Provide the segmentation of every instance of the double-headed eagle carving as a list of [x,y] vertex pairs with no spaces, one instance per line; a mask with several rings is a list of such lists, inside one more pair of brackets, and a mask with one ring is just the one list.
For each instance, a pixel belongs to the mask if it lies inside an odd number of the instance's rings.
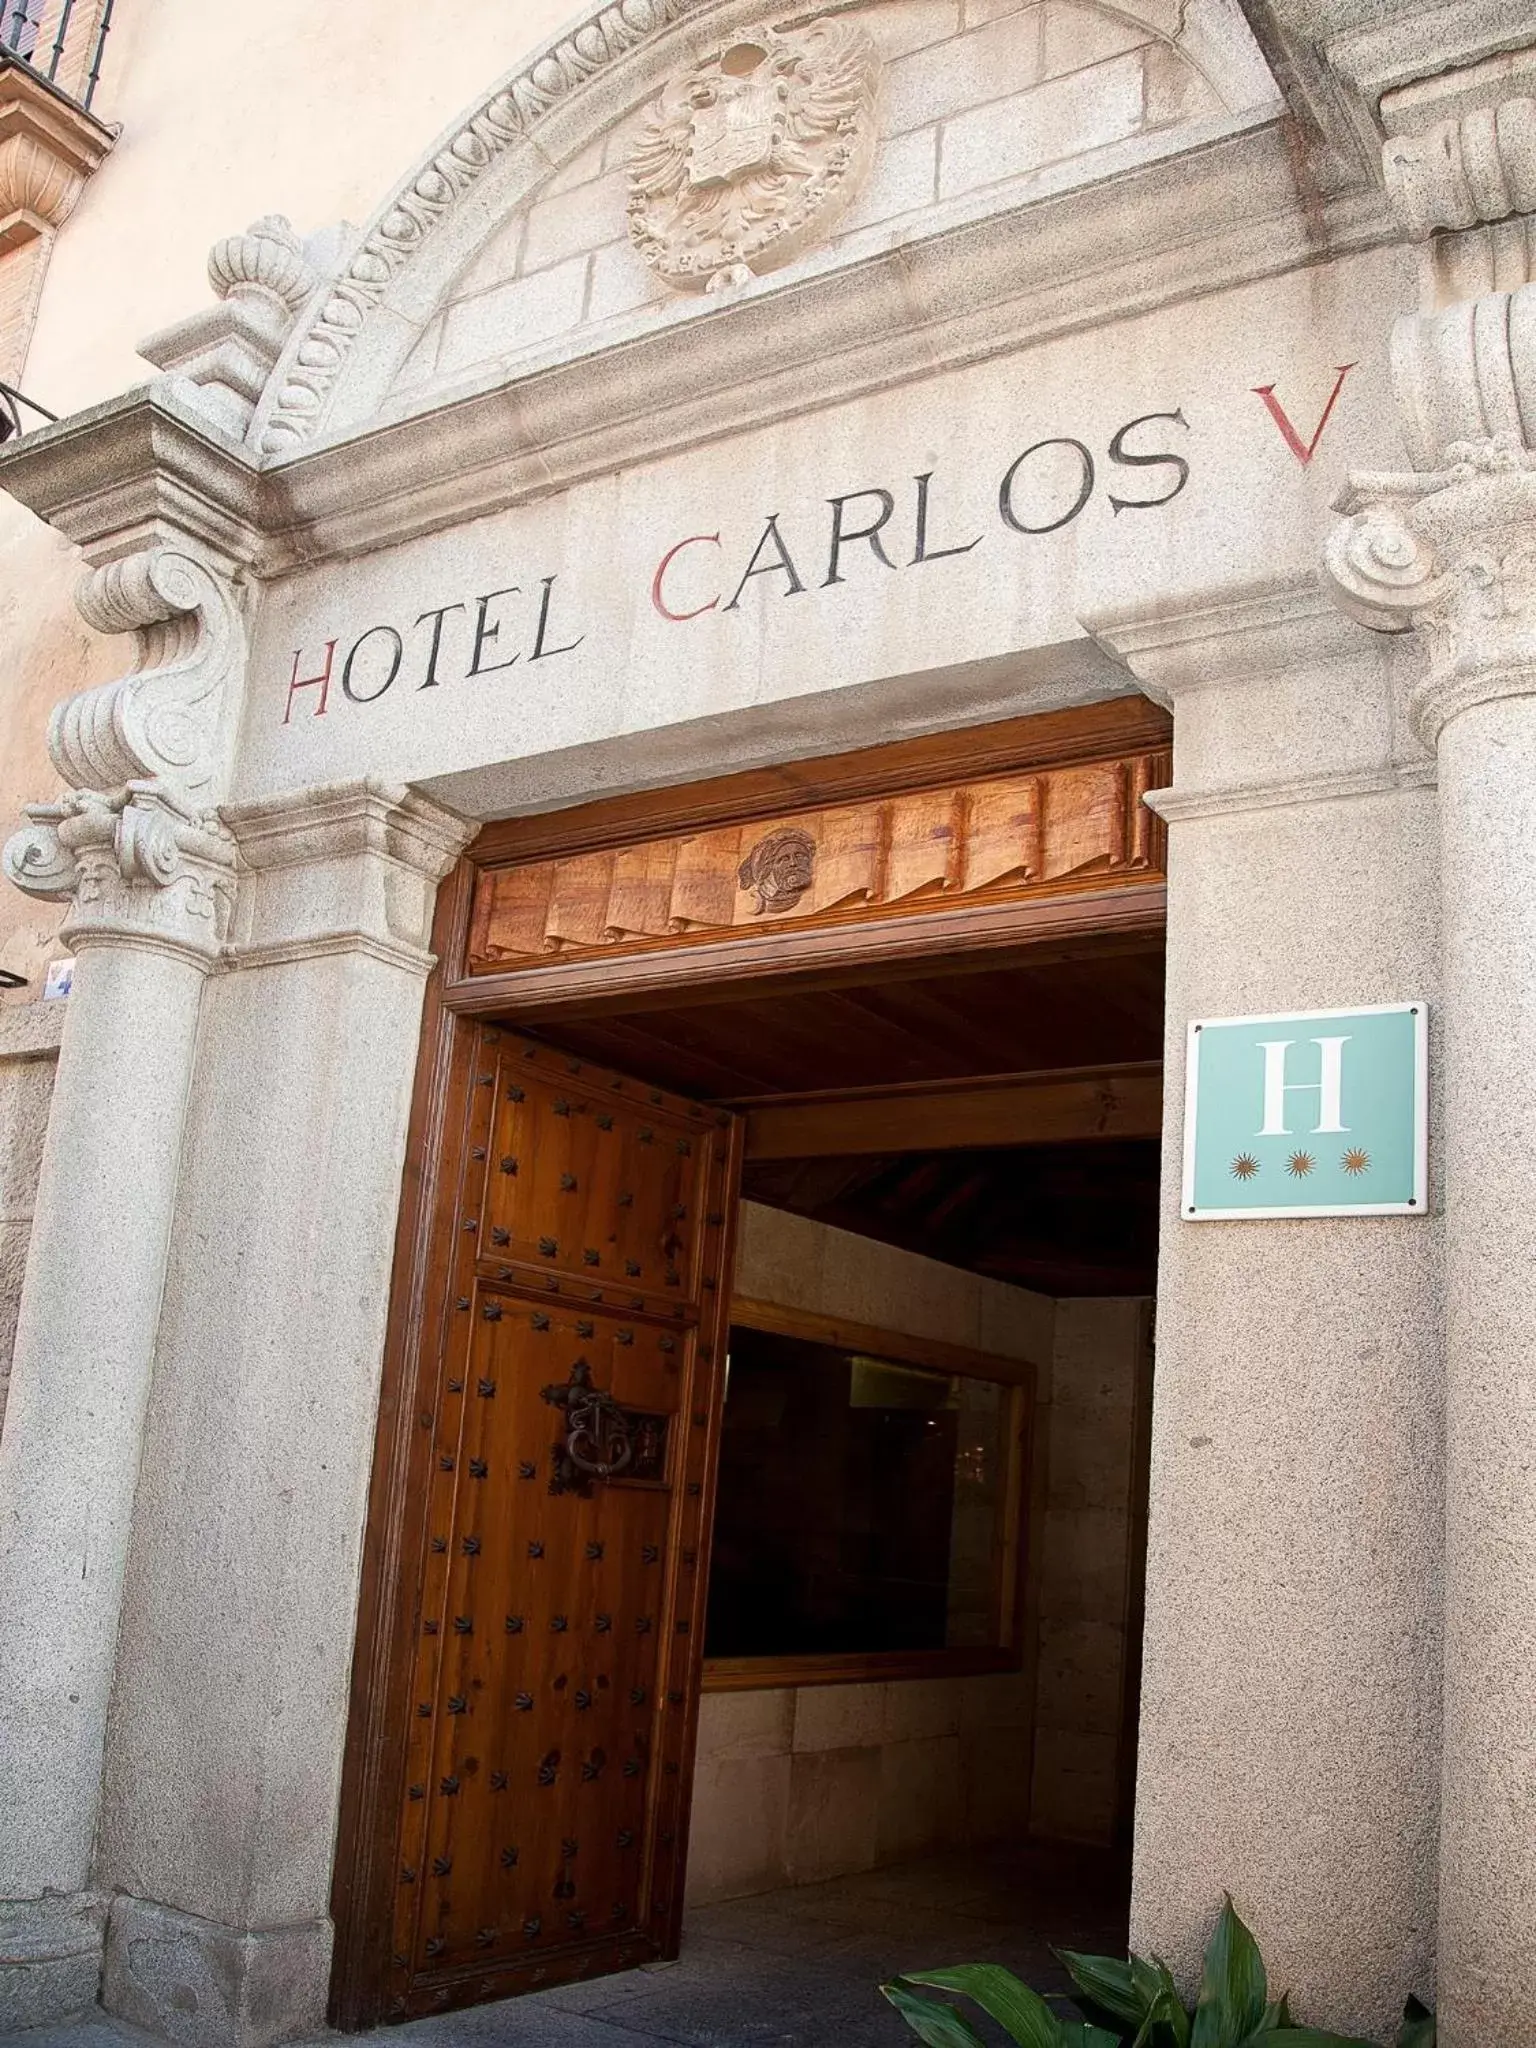
[[853,196],[874,148],[878,58],[867,32],[852,23],[818,22],[798,31],[767,30],[720,51],[670,83],[653,108],[630,158],[629,231],[640,253],[668,283],[679,290],[708,292],[779,266],[825,234]]

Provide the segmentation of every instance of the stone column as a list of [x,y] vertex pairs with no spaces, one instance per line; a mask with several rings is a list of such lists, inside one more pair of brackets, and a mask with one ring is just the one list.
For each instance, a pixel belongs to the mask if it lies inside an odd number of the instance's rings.
[[124,1610],[103,1796],[98,1877],[113,1896],[102,1998],[110,2010],[193,2048],[253,2048],[323,2027],[330,1965],[329,1901],[364,1522],[402,1167],[436,886],[469,836],[461,821],[400,789],[358,783],[225,811],[245,868],[227,969],[208,989],[187,1123]]
[[233,846],[144,785],[111,799],[83,794],[41,811],[6,849],[7,873],[31,890],[74,899],[62,939],[77,955],[36,1202],[0,1459],[0,2030],[36,2023],[93,2001],[99,1976],[103,1903],[92,1887],[92,1852],[109,1693],[186,1106],[205,977],[217,957],[233,887]]
[[1536,1141],[1536,501],[1536,368],[1532,225],[1536,210],[1536,104],[1501,64],[1444,72],[1384,101],[1386,183],[1407,232],[1421,240],[1419,309],[1396,321],[1391,347],[1411,474],[1353,478],[1327,549],[1328,569],[1344,609],[1378,630],[1419,629],[1414,656],[1424,667],[1409,712],[1420,738],[1438,754],[1444,1001],[1437,1038],[1445,1093],[1440,1139],[1446,1206],[1444,1769],[1441,1806],[1438,2006],[1443,2048],[1484,2048],[1536,2039],[1536,1379],[1536,1223],[1525,1164]]
[[1378,2039],[1394,2031],[1407,1992],[1429,1986],[1434,1943],[1441,1562],[1438,1219],[1357,1218],[1197,1223],[1179,1215],[1186,1029],[1191,1019],[1419,998],[1435,1003],[1438,943],[1432,763],[1403,736],[1390,645],[1355,632],[1310,583],[1211,593],[1137,617],[1086,621],[1174,717],[1175,786],[1148,799],[1170,826],[1165,1141],[1132,1940],[1139,1952],[1163,1954],[1190,1989],[1225,1889],[1258,1935],[1275,1980],[1311,2024]]
[[1536,477],[1536,456],[1511,442],[1452,447],[1444,470],[1399,478],[1360,478],[1340,505],[1347,518],[1330,547],[1330,566],[1346,606],[1372,626],[1422,626],[1429,669],[1412,703],[1416,727],[1439,754],[1445,1002],[1439,1046],[1446,1083],[1442,1142],[1447,1205],[1444,1766],[1440,1858],[1439,2037],[1445,2048],[1481,2048],[1536,2039],[1536,1338],[1536,1215],[1528,1166],[1536,1140]]

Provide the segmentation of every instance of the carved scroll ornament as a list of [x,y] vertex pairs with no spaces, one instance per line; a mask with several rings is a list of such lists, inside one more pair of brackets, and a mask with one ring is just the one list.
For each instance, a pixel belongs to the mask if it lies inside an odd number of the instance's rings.
[[1391,136],[1382,147],[1386,189],[1407,232],[1424,243],[1420,261],[1420,310],[1399,317],[1392,330],[1392,372],[1411,458],[1419,470],[1454,468],[1453,444],[1536,442],[1536,287],[1530,282],[1532,257],[1528,217],[1536,212],[1536,99],[1519,93],[1436,122],[1418,132]]
[[929,912],[938,902],[983,901],[1089,886],[1108,877],[1139,878],[1158,869],[1162,830],[1140,799],[1169,775],[1167,754],[1147,754],[983,780],[574,856],[482,871],[478,881],[469,942],[471,972],[498,972],[594,954],[761,934],[768,929]]
[[1383,161],[1389,195],[1409,232],[1422,239],[1438,228],[1462,229],[1536,210],[1536,100],[1522,95],[1436,123],[1421,133],[1396,137],[1384,144]]
[[[162,546],[93,571],[76,596],[81,613],[99,632],[136,634],[138,663],[126,675],[64,701],[52,713],[48,737],[50,756],[71,790],[59,803],[26,807],[27,823],[5,845],[2,864],[7,878],[30,895],[74,900],[73,933],[81,937],[93,916],[106,928],[121,930],[137,915],[162,936],[208,953],[220,944],[233,892],[234,844],[213,810],[224,789],[245,649],[243,626],[228,584],[207,564],[191,554]],[[173,891],[176,902],[155,905],[148,899]]]
[[858,187],[874,151],[878,56],[867,32],[852,23],[822,21],[793,32],[765,30],[715,53],[672,82],[655,105],[630,158],[629,229],[637,250],[666,283],[681,291],[712,291],[782,265],[827,233]]
[[138,778],[164,778],[185,800],[218,799],[227,770],[225,736],[244,652],[243,628],[227,584],[204,563],[187,553],[160,547],[92,572],[77,593],[77,606],[88,623],[104,634],[137,633],[139,662],[128,675],[60,703],[49,722],[49,752],[60,773],[74,786],[108,789]]
[[1453,445],[1447,468],[1431,473],[1355,476],[1335,505],[1342,516],[1324,551],[1327,572],[1340,605],[1363,624],[1382,631],[1423,630],[1429,655],[1428,672],[1413,691],[1409,714],[1424,743],[1433,746],[1443,725],[1460,710],[1503,694],[1530,694],[1536,672],[1536,456],[1509,436],[1500,441]]

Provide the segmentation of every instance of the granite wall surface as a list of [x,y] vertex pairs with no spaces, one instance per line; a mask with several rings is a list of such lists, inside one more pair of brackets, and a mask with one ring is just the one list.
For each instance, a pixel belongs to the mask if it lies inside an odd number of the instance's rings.
[[63,1022],[63,1003],[36,1003],[0,1008],[0,1429],[4,1423],[11,1357],[59,1043]]

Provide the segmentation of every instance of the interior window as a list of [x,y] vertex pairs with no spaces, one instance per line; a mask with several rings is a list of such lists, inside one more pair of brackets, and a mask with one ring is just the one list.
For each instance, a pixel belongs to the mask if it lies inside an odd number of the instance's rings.
[[1007,1642],[1005,1536],[1009,1513],[1012,1388],[995,1381],[936,1370],[800,1337],[737,1324],[731,1331],[706,1647],[711,1658],[770,1658],[983,1649]]

